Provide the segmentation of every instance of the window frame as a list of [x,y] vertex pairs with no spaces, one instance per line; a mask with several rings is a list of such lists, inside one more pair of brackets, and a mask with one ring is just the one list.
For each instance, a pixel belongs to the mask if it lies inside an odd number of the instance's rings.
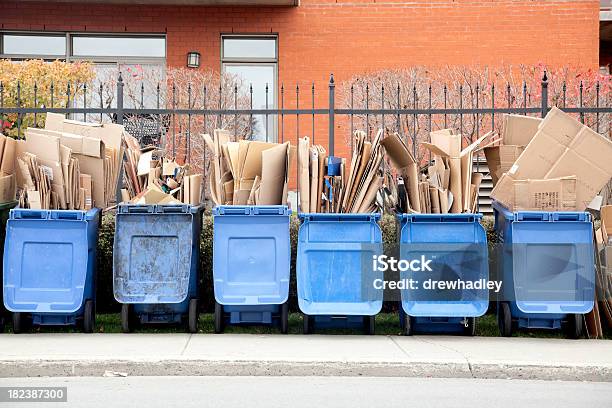
[[[278,64],[279,47],[278,46],[278,34],[225,34],[221,33],[221,63],[228,63],[233,62],[242,63],[240,62],[249,63],[274,63]],[[224,39],[240,39],[244,40],[257,39],[265,39],[274,40],[275,44],[275,57],[272,58],[268,57],[225,57],[224,50]]]
[[[274,70],[273,77],[275,83],[271,85],[271,93],[273,96],[273,104],[268,105],[268,109],[277,109],[279,104],[279,84],[279,44],[278,33],[244,33],[240,34],[232,33],[221,33],[220,38],[220,68],[222,73],[225,73],[225,66],[272,66]],[[224,58],[224,39],[270,39],[275,41],[275,58],[254,58],[234,57]],[[271,120],[271,124],[265,137],[265,142],[277,142],[279,138],[278,119],[278,115],[273,114]]]
[[51,32],[30,31],[0,30],[0,58],[5,59],[15,59],[19,60],[28,59],[43,59],[48,60],[65,59],[69,52],[69,46],[68,39],[66,38],[65,45],[65,50],[64,54],[4,54],[4,35],[25,36],[31,36],[62,37],[66,37],[66,32]]
[[[136,33],[134,34],[100,33],[78,33],[66,33],[69,38],[70,49],[69,51],[71,60],[83,60],[104,62],[109,61],[116,61],[121,62],[124,60],[130,61],[130,63],[138,63],[132,61],[158,61],[162,60],[165,61],[167,57],[167,39],[165,35],[141,34]],[[80,38],[86,37],[93,38],[93,37],[104,38],[149,38],[164,39],[164,57],[129,56],[99,56],[83,55],[75,56],[73,52],[73,42],[74,38]]]
[[[90,61],[94,63],[139,64],[160,64],[165,65],[168,53],[167,36],[163,33],[115,33],[91,32],[40,31],[16,30],[0,30],[0,59],[23,60],[28,59],[59,60],[63,60],[67,62],[78,61]],[[128,38],[142,37],[147,38],[163,38],[165,43],[164,53],[165,57],[119,56],[73,56],[73,37],[105,37]],[[64,55],[8,54],[4,54],[4,35],[54,36],[66,38],[66,51]]]

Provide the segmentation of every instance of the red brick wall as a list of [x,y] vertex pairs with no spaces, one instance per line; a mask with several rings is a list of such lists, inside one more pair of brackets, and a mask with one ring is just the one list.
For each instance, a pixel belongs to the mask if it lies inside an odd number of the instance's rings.
[[[0,8],[0,25],[3,29],[60,30],[104,32],[134,32],[167,33],[168,65],[184,65],[187,51],[196,50],[202,53],[202,66],[218,70],[220,66],[220,33],[279,33],[279,79],[293,89],[298,81],[308,90],[313,79],[319,89],[325,89],[331,71],[338,82],[360,73],[386,68],[419,65],[473,64],[484,65],[520,64],[579,65],[589,68],[598,68],[599,0],[540,0],[413,0],[409,2],[398,0],[386,0],[379,4],[374,0],[302,0],[299,7],[281,8],[259,7],[198,7],[91,5],[57,3],[3,2]],[[328,125],[321,120],[317,125],[318,142],[325,139]],[[290,137],[295,141],[295,122],[287,119],[285,126]],[[304,118],[303,133],[310,133],[310,118]],[[327,92],[321,92],[321,105],[326,106]],[[346,153],[346,147],[337,146],[338,153]],[[292,106],[292,100],[286,99],[287,105]],[[345,137],[338,137],[338,146]]]

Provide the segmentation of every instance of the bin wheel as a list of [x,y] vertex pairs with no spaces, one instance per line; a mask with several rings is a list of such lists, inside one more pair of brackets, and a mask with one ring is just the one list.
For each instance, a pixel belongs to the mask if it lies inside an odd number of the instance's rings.
[[375,316],[364,316],[364,328],[365,334],[370,335],[374,335],[375,333]]
[[568,319],[566,327],[566,337],[570,339],[577,339],[581,338],[583,334],[584,316],[581,314],[568,314]]
[[303,333],[306,334],[310,334],[314,333],[314,325],[313,318],[307,314],[303,314]]
[[4,317],[1,317],[0,315],[0,333],[3,333],[4,331],[5,326]]
[[280,330],[282,334],[287,334],[288,330],[288,323],[289,307],[288,302],[286,302],[281,305],[280,326]]
[[26,317],[23,313],[17,312],[16,312],[12,314],[13,332],[13,333],[17,334],[22,333],[22,332],[27,330],[27,324]]
[[133,306],[130,304],[122,304],[121,315],[121,327],[123,333],[130,333],[133,331],[135,323],[133,315],[133,309],[132,311]]
[[402,329],[402,334],[406,336],[412,336],[414,333],[414,318],[406,313],[402,308],[399,312],[403,314],[403,319],[404,323]]
[[464,336],[471,336],[471,337],[475,336],[476,332],[476,318],[474,317],[468,317],[470,318],[465,318],[465,321],[463,331]]
[[187,328],[190,333],[197,333],[198,329],[198,325],[199,313],[198,309],[199,307],[199,302],[197,298],[192,298],[189,302],[188,317],[188,321]]
[[498,324],[501,337],[512,337],[512,318],[509,304],[506,302],[502,302],[504,303],[499,304],[498,317]]
[[214,332],[217,334],[222,333],[224,328],[224,318],[223,305],[222,305],[215,301],[214,327]]
[[93,300],[87,300],[84,307],[83,324],[83,333],[93,333],[95,326],[95,321],[96,317],[95,312],[95,304]]

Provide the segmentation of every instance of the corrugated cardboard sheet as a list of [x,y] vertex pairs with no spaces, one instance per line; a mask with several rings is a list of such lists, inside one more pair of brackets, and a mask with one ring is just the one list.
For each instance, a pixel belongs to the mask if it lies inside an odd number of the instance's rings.
[[576,210],[583,211],[609,180],[612,176],[612,142],[579,122],[571,116],[554,107],[540,124],[536,134],[512,167],[500,179],[491,194],[493,198],[511,207],[514,203],[502,201],[506,196],[502,190],[511,189],[513,184],[513,180],[543,180],[571,176],[576,176]]

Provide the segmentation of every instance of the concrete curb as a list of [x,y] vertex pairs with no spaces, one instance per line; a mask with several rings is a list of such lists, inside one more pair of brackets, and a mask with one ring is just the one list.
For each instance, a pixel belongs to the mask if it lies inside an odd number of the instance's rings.
[[602,366],[571,366],[486,364],[428,363],[375,363],[367,362],[351,363],[331,362],[245,361],[175,360],[142,361],[137,360],[14,360],[0,362],[0,378],[21,377],[103,376],[106,371],[125,373],[129,376],[351,376],[463,378],[496,379],[525,379],[612,382],[612,367]]

